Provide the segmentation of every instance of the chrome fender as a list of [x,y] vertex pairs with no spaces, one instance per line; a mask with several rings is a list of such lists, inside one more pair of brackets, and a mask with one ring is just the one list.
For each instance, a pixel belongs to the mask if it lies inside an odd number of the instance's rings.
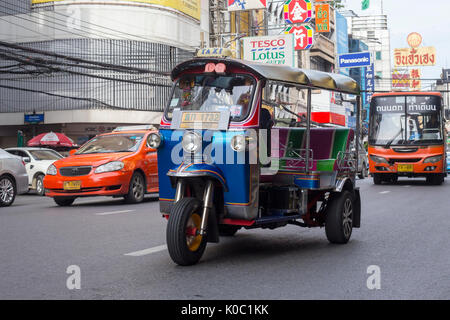
[[226,193],[228,190],[227,183],[221,170],[215,166],[205,163],[193,163],[187,164],[183,162],[181,165],[173,169],[170,169],[167,175],[172,178],[202,177],[210,177],[220,182]]

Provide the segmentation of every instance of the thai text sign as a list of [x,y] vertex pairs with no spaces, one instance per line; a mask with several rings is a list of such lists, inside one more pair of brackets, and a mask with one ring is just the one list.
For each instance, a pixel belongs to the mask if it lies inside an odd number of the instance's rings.
[[394,66],[397,67],[424,66],[434,66],[436,63],[436,49],[433,47],[420,47],[416,49],[408,48],[394,49]]
[[294,38],[292,34],[280,34],[282,35],[255,37],[248,37],[241,39],[243,40],[244,60],[253,61],[262,63],[275,64],[294,66]]
[[329,4],[324,4],[322,5],[316,5],[315,7],[316,19],[315,25],[316,23],[316,32],[320,33],[321,32],[329,32],[330,30],[330,8]]

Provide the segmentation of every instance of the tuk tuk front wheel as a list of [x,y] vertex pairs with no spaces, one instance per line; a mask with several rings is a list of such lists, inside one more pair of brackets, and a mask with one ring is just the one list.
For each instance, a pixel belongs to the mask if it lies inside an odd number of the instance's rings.
[[327,238],[331,243],[344,244],[348,242],[352,234],[353,222],[354,199],[351,192],[347,191],[342,191],[342,193],[331,194],[328,203],[326,211],[326,216],[325,229]]
[[196,264],[202,256],[206,246],[207,241],[206,236],[199,235],[201,224],[201,212],[202,208],[201,201],[195,198],[186,197],[180,200],[173,205],[168,221],[166,236],[167,244],[169,253],[173,261],[179,265],[186,266]]

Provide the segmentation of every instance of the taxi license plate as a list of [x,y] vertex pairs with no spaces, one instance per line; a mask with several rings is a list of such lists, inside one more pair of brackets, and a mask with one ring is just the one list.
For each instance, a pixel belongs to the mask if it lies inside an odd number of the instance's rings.
[[66,190],[77,190],[81,189],[81,181],[65,181],[63,184],[63,189]]
[[398,172],[413,172],[413,165],[411,164],[398,164],[397,168]]

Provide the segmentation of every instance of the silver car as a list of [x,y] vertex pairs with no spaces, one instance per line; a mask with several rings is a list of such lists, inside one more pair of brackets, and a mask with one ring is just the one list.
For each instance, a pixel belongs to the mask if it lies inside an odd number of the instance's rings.
[[18,157],[10,154],[2,149],[0,149],[0,207],[4,206],[8,206],[12,204],[17,194],[22,194],[28,192],[28,176],[23,161]]

